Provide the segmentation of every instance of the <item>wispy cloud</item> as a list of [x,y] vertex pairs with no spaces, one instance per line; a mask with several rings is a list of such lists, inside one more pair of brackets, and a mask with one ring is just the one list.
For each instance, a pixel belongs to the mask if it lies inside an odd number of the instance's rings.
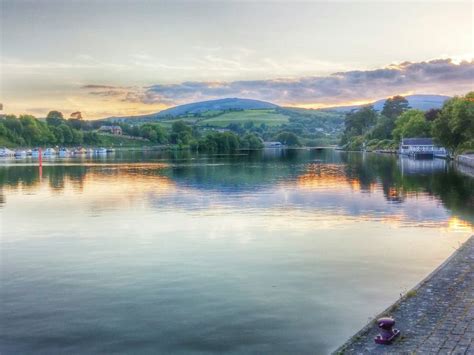
[[[384,68],[371,70],[357,70],[337,72],[327,76],[308,76],[295,79],[285,79],[203,82],[205,81],[189,81],[176,84],[158,84],[146,87],[134,88],[115,87],[95,85],[86,85],[83,89],[94,89],[93,94],[107,96],[121,96],[122,101],[133,103],[175,105],[200,100],[228,97],[238,97],[262,99],[285,105],[332,104],[346,103],[352,101],[371,100],[405,92],[417,92],[451,94],[460,93],[471,89],[474,81],[474,60],[458,62],[448,59],[438,59],[424,62],[405,62],[397,64],[392,64]],[[221,65],[220,61],[216,59],[216,65]],[[226,62],[225,65],[232,65],[236,64]]]

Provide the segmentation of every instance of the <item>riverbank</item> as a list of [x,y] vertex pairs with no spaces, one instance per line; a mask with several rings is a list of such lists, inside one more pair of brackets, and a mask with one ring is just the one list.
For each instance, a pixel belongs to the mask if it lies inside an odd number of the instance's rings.
[[469,167],[472,168],[474,168],[474,154],[462,154],[464,155],[459,155],[457,159],[458,163]]
[[[401,299],[382,313],[334,352],[334,354],[411,354],[418,353],[467,354],[474,350],[474,235],[459,248],[459,249],[431,274]],[[378,333],[378,329],[375,323],[380,316],[392,316],[396,321],[396,328],[402,332],[399,338],[391,345],[379,345],[374,343],[374,338]]]

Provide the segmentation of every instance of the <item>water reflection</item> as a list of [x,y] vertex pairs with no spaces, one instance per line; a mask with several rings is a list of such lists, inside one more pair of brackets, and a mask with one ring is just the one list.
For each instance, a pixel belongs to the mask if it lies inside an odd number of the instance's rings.
[[[86,189],[93,199],[106,190],[108,195],[143,198],[156,205],[157,194],[161,195],[159,205],[170,205],[178,201],[181,207],[205,208],[219,200],[220,207],[239,208],[245,196],[245,208],[270,208],[289,204],[301,208],[318,208],[330,210],[345,210],[348,215],[363,211],[366,215],[398,214],[389,204],[400,204],[402,209],[411,208],[416,201],[418,211],[427,210],[412,216],[405,212],[406,218],[413,219],[427,218],[431,220],[439,219],[440,211],[436,204],[441,202],[454,216],[473,223],[474,197],[474,180],[462,174],[442,160],[415,161],[411,159],[369,154],[327,152],[271,150],[271,154],[267,152],[236,155],[206,156],[193,154],[189,152],[161,154],[149,152],[142,154],[136,152],[102,163],[95,161],[85,161],[79,164],[74,161],[44,165],[41,178],[38,166],[14,164],[0,167],[0,184],[2,190],[7,189],[33,193],[46,183],[51,192],[58,193],[68,189],[81,193]],[[363,199],[358,195],[367,193],[373,195],[370,199]],[[265,191],[257,196],[247,195],[252,191]],[[382,203],[377,197],[381,192],[386,203]],[[3,193],[0,205],[8,203]],[[169,200],[164,199],[165,192]]]
[[191,153],[119,152],[111,159],[58,160],[45,163],[41,175],[38,167],[27,162],[5,162],[0,168],[1,273],[0,352],[7,354],[62,353],[273,353],[326,354],[366,323],[367,319],[383,309],[438,265],[472,232],[474,180],[461,174],[450,166],[417,168],[415,163],[404,164],[397,157],[297,150],[277,151],[211,157]]

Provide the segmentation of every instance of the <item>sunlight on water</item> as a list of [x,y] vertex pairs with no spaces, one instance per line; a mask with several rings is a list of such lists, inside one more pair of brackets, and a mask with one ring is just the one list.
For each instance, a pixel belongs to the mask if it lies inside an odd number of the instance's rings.
[[46,163],[41,172],[33,161],[4,161],[0,167],[1,268],[2,330],[0,343],[5,353],[68,352],[95,353],[135,353],[139,352],[328,353],[428,274],[473,233],[474,181],[440,161],[420,162],[400,160],[396,157],[307,151],[278,151],[227,156],[202,156],[189,154],[143,153],[117,153],[116,157],[102,161],[86,160],[82,162],[63,160]]

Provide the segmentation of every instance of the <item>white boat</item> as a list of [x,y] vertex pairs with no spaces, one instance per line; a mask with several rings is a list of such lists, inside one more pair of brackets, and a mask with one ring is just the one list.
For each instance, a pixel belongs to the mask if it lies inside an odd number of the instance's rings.
[[27,155],[27,151],[23,150],[17,150],[16,152],[15,150],[14,156],[17,158],[25,158]]
[[52,156],[56,154],[56,150],[53,148],[46,148],[43,153],[43,156]]
[[3,148],[0,148],[0,157],[9,157],[14,156],[14,151],[9,149],[5,147],[1,147]]
[[101,148],[97,148],[94,150],[94,154],[101,155],[107,154],[107,150],[106,148],[100,147]]
[[31,156],[35,158],[38,158],[39,156],[39,150],[38,148],[34,148],[31,152]]
[[71,153],[67,148],[60,148],[59,151],[59,156],[62,157],[69,157]]
[[106,151],[108,153],[115,153],[115,149],[111,148],[107,148]]

